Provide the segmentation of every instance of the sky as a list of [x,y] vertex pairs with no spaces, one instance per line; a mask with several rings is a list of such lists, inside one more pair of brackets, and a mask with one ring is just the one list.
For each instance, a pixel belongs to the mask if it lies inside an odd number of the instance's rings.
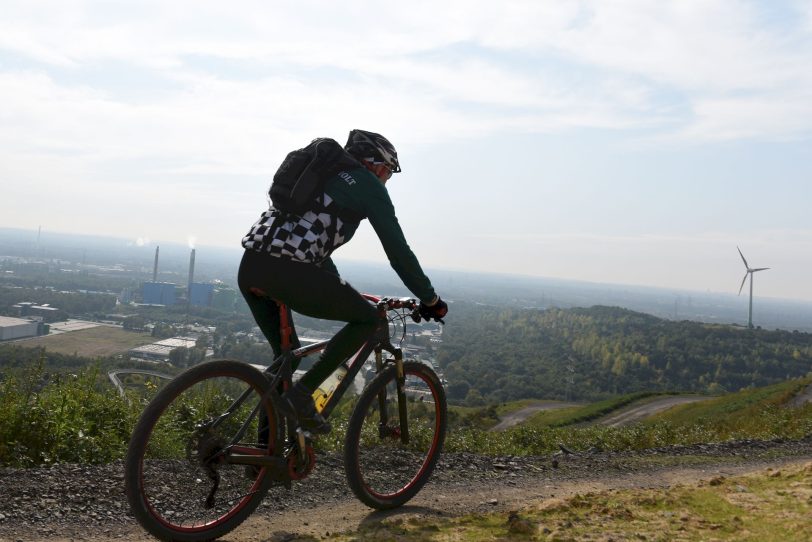
[[[344,141],[353,127],[383,133],[397,146],[403,171],[386,184],[409,243],[425,268],[492,272],[736,294],[745,272],[737,245],[752,267],[771,267],[755,276],[755,295],[812,301],[812,1],[695,0],[374,2],[370,1],[73,1],[4,0],[0,26],[0,227],[115,236],[137,244],[183,243],[234,247],[267,205],[267,186],[286,153],[320,136]],[[385,261],[386,256],[368,223],[335,259]]]

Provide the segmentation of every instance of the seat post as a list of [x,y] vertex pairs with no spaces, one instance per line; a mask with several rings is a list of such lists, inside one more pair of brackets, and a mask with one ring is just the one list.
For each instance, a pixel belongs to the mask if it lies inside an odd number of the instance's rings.
[[292,348],[291,339],[292,329],[290,325],[290,319],[289,321],[287,306],[281,302],[277,302],[279,308],[280,322],[281,350],[284,352],[289,352]]

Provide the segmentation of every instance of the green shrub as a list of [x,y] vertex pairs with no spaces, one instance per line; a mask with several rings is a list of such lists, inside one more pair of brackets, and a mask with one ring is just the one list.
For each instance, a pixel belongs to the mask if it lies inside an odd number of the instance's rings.
[[8,374],[0,386],[0,465],[29,466],[58,462],[101,463],[123,457],[138,411],[124,400],[110,387],[100,383],[98,369],[88,369],[76,374],[56,374],[46,378],[41,367],[14,374]]

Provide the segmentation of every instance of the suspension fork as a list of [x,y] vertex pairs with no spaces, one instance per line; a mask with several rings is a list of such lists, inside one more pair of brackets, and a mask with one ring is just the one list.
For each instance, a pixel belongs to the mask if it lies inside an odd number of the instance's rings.
[[405,374],[402,350],[396,347],[395,351],[396,377],[397,396],[400,424],[400,436],[402,444],[408,444],[409,440],[409,434],[407,414],[407,399],[405,389]]
[[[380,418],[379,423],[379,437],[384,439],[388,424],[388,415],[386,407],[386,387],[384,386],[378,394],[378,402]],[[375,355],[376,374],[381,374],[383,370],[382,346],[377,346],[374,351]]]
[[[407,399],[405,389],[405,374],[402,350],[399,348],[386,348],[393,353],[396,371],[396,393],[398,408],[398,412],[400,435],[400,439],[403,444],[408,444],[409,439]],[[389,435],[389,425],[388,413],[386,407],[387,395],[385,386],[378,395],[378,400],[380,417],[379,426],[379,436],[383,438]],[[382,353],[383,347],[380,346],[375,349],[375,357],[376,369],[379,374],[383,371],[383,362]]]

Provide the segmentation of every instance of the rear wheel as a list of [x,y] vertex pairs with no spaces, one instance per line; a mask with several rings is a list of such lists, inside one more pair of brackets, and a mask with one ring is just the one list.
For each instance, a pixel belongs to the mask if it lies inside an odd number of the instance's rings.
[[[265,456],[271,454],[278,439],[277,425],[269,393],[269,383],[261,372],[245,363],[228,360],[216,360],[191,368],[174,379],[154,397],[141,416],[132,435],[125,463],[126,494],[133,514],[144,528],[159,539],[175,541],[201,541],[215,539],[232,530],[248,517],[261,502],[270,485],[271,478],[264,468],[228,462],[231,454]],[[232,412],[226,412],[240,396],[245,398]],[[259,423],[267,423],[267,428],[259,427]]]
[[392,365],[383,370],[362,393],[350,419],[345,442],[345,465],[348,482],[355,495],[368,506],[378,509],[387,509],[400,506],[413,498],[428,480],[437,462],[445,439],[447,406],[444,390],[436,374],[427,366],[418,362],[404,362],[405,384],[405,401],[398,401],[396,366]]

